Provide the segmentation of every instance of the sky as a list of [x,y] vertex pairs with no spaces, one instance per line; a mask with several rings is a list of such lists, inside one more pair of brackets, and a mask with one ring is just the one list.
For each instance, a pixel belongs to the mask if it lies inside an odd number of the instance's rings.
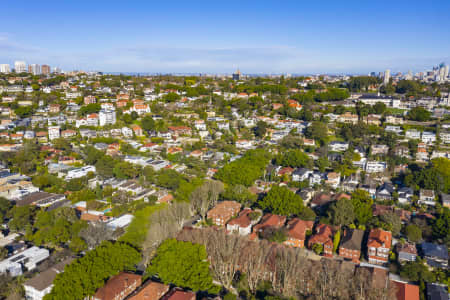
[[17,60],[60,67],[65,70],[77,70],[113,72],[178,73],[231,73],[238,68],[245,74],[273,73],[314,74],[318,73],[339,74],[365,74],[372,71],[379,72],[388,68],[393,71],[423,71],[443,61],[450,64],[450,0],[407,1],[401,0],[380,1],[354,0],[328,1],[253,1],[249,0],[209,1],[196,0],[190,1],[129,1],[102,0],[0,1],[0,63],[12,63]]

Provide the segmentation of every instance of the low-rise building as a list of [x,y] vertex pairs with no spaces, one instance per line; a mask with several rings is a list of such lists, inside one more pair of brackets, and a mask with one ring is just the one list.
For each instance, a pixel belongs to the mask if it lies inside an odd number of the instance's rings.
[[238,214],[241,208],[241,204],[235,201],[223,201],[218,203],[215,207],[208,211],[207,215],[207,219],[211,220],[213,223],[219,226],[223,226],[234,216]]
[[412,261],[415,261],[417,256],[417,250],[415,244],[409,243],[398,243],[397,246],[398,260],[400,263]]
[[372,229],[369,234],[367,243],[368,255],[369,263],[378,264],[384,264],[388,262],[389,253],[392,241],[392,236],[391,232],[385,231],[381,229]]
[[303,248],[306,238],[307,231],[310,231],[311,233],[314,225],[314,221],[305,221],[298,218],[293,218],[288,222],[286,226],[287,232],[287,239],[284,243],[285,245],[294,247]]
[[117,275],[109,279],[103,287],[99,288],[93,296],[88,299],[92,300],[123,300],[141,285],[142,280],[140,275],[130,273],[122,272]]
[[364,231],[356,229],[350,229],[345,231],[339,247],[339,256],[343,257],[347,259],[351,260],[356,263],[360,262],[361,251],[362,243],[364,235]]
[[420,204],[424,204],[432,206],[435,206],[436,204],[435,194],[433,190],[421,189],[419,194],[419,198],[418,203]]
[[449,255],[448,254],[448,249],[445,245],[441,245],[432,243],[425,242],[420,245],[421,252],[426,261],[427,265],[431,267],[443,268],[447,268],[448,266]]

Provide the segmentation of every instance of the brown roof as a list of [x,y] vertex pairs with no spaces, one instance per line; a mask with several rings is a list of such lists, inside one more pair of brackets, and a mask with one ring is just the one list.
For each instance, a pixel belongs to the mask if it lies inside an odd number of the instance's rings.
[[316,228],[316,234],[315,234],[309,239],[308,244],[310,245],[317,244],[315,243],[323,244],[329,241],[331,241],[335,231],[333,227],[329,225],[325,224],[318,224]]
[[165,294],[166,294],[170,287],[167,285],[160,283],[152,281],[148,281],[146,284],[142,285],[140,289],[136,291],[133,295],[130,296],[128,300],[158,300]]
[[391,232],[382,230],[383,229],[372,229],[369,234],[368,242],[367,243],[368,247],[374,247],[376,248],[381,247],[390,249],[392,240],[392,236]]
[[188,291],[184,291],[177,289],[173,289],[162,298],[164,300],[195,300],[196,296],[196,294],[192,292]]
[[314,225],[314,221],[306,221],[296,218],[294,218],[288,222],[287,227],[288,230],[287,235],[292,238],[300,240],[305,240],[306,236],[306,231],[308,230],[312,230],[312,229]]
[[283,216],[271,214],[267,214],[262,217],[262,218],[260,223],[255,226],[254,227],[254,232],[261,231],[271,227],[279,228],[283,226],[286,221],[286,216]]
[[403,252],[417,255],[417,250],[415,244],[406,243],[402,244],[398,243],[397,250],[398,253]]
[[237,225],[240,227],[246,228],[247,227],[251,224],[251,220],[249,216],[249,214],[253,212],[250,208],[245,208],[239,213],[238,217],[237,217],[233,219],[228,222],[229,225]]
[[396,294],[397,300],[418,300],[420,299],[419,290],[419,286],[417,285],[412,285],[407,283],[399,282],[393,282],[397,290]]
[[141,284],[141,277],[142,276],[130,273],[122,272],[117,275],[109,279],[106,284],[102,287],[98,289],[94,296],[94,298],[103,300],[116,299],[116,296],[125,293],[126,295],[118,299],[123,299],[133,291],[134,289],[130,291],[131,287],[136,281],[137,283],[136,287]]

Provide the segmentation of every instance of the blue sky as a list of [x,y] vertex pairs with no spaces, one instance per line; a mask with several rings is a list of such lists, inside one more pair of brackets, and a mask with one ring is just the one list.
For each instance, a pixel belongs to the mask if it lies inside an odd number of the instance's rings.
[[418,70],[428,69],[442,61],[450,62],[450,0],[406,1],[402,0],[380,1],[245,1],[118,1],[112,0],[45,1],[1,1],[0,6],[0,63],[11,63],[15,60],[24,60],[28,63],[48,64],[66,69],[100,70],[110,72],[189,72],[230,73],[238,67],[245,73],[366,73],[370,71],[382,71],[387,68],[397,71]]

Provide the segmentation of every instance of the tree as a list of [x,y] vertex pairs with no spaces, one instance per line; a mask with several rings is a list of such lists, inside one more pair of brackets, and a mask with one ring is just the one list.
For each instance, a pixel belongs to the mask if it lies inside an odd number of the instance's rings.
[[267,129],[268,126],[267,125],[264,121],[258,121],[255,128],[254,129],[255,136],[259,138],[263,138],[265,136]]
[[339,231],[338,229],[335,235],[334,234],[333,243],[333,252],[336,252],[339,246],[340,241],[341,237],[340,229]]
[[345,226],[353,223],[353,222],[355,218],[354,208],[352,203],[351,200],[347,199],[348,198],[345,198],[338,200],[332,204],[330,208],[329,215],[331,221],[334,225]]
[[33,111],[31,106],[21,106],[16,109],[15,109],[14,113],[21,118],[25,118],[31,116]]
[[3,197],[0,197],[0,222],[3,223],[4,223],[6,217],[12,207],[11,201],[10,201]]
[[429,121],[431,116],[431,112],[421,107],[415,107],[410,110],[408,114],[409,119],[416,121],[424,122],[425,121]]
[[186,242],[178,241],[174,239],[168,239],[158,247],[157,254],[152,260],[150,265],[146,270],[148,274],[156,275],[166,284],[173,284],[180,287],[189,288],[195,291],[209,291],[213,293],[219,289],[213,284],[213,280],[209,270],[209,264],[205,246]]
[[380,215],[381,225],[385,230],[391,231],[393,236],[397,236],[400,232],[402,224],[399,216],[393,212],[390,212]]
[[302,212],[303,208],[303,201],[301,197],[291,191],[286,187],[281,187],[274,185],[264,198],[260,201],[258,203],[261,208],[275,214],[286,215],[298,215]]
[[254,182],[254,181],[262,176],[268,163],[270,159],[270,154],[264,150],[260,149],[250,150],[245,153],[243,157],[227,164],[216,173],[215,177],[225,183],[230,184],[241,184],[245,186],[251,186]]
[[155,122],[151,116],[146,116],[142,119],[141,124],[143,129],[148,131],[152,131],[155,130],[155,126],[156,126]]
[[257,198],[257,196],[249,191],[248,188],[242,185],[238,184],[239,185],[233,185],[227,186],[225,190],[221,195],[222,198],[226,200],[233,200],[238,202],[244,205],[245,206],[249,207],[254,203],[256,202]]
[[373,200],[370,196],[368,192],[360,189],[356,189],[351,196],[351,201],[354,209],[355,217],[357,225],[365,225],[372,217],[372,210]]
[[104,285],[106,280],[124,270],[133,270],[141,258],[140,253],[134,248],[124,243],[116,242],[103,242],[100,246],[91,251],[87,252],[85,256],[77,260],[66,266],[64,272],[57,275],[53,283],[54,285],[51,292],[44,297],[45,300],[74,299],[83,299],[88,296],[93,295],[98,288]]
[[34,208],[30,206],[14,206],[10,212],[11,216],[11,218],[8,224],[10,229],[17,232],[20,231],[24,231],[27,227],[31,226],[32,221],[34,214]]
[[386,108],[386,104],[385,104],[381,102],[377,102],[373,107],[374,112],[377,114],[383,114],[385,112]]
[[422,240],[422,232],[420,228],[416,225],[412,224],[409,224],[405,229],[406,234],[409,241],[416,243]]
[[321,244],[315,243],[317,244],[313,244],[312,249],[317,255],[318,255],[322,254],[323,250],[323,245]]
[[314,211],[309,207],[305,206],[302,210],[300,214],[298,216],[300,219],[308,221],[314,221],[316,219],[316,215]]
[[310,126],[306,128],[306,130],[305,134],[308,138],[312,138],[324,143],[326,142],[328,134],[328,129],[325,123],[316,121],[314,121]]
[[310,162],[308,155],[301,150],[299,149],[292,149],[277,156],[275,160],[278,165],[294,167],[303,167],[307,166]]
[[220,194],[224,191],[224,185],[220,181],[216,181],[208,180],[203,183],[203,184],[195,189],[190,196],[192,208],[195,212],[201,215],[204,221],[206,216],[207,211],[211,208],[216,204]]

